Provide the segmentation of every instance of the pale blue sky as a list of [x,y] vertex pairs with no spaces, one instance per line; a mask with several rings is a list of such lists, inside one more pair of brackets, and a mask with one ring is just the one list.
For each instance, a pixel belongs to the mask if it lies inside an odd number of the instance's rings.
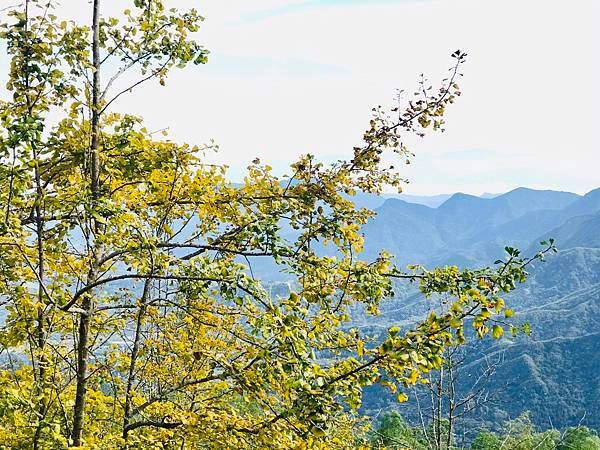
[[[396,88],[413,90],[422,71],[434,82],[446,76],[450,53],[459,47],[469,53],[462,85],[464,94],[449,112],[446,132],[414,143],[414,164],[402,167],[403,175],[412,181],[405,191],[412,194],[501,192],[520,186],[569,190],[583,193],[600,185],[600,139],[598,135],[600,92],[596,87],[599,78],[600,1],[594,0],[309,0],[171,0],[171,5],[194,6],[207,18],[198,38],[213,52],[207,65],[172,74],[165,88],[149,85],[121,102],[117,107],[146,116],[150,129],[169,127],[171,138],[200,144],[214,138],[222,150],[213,160],[230,164],[232,177],[240,178],[247,163],[258,156],[281,172],[299,153],[310,152],[327,161],[349,155],[367,125],[371,106],[392,102]],[[63,0],[63,7],[76,16],[84,11],[85,1]],[[0,55],[0,65],[7,61]]]
[[384,4],[394,4],[412,2],[433,1],[431,0],[303,0],[296,1],[282,1],[280,5],[273,5],[264,9],[258,8],[256,10],[248,12],[242,15],[243,19],[251,21],[269,18],[287,14],[301,13],[311,9],[318,9],[330,7],[363,6],[369,6]]

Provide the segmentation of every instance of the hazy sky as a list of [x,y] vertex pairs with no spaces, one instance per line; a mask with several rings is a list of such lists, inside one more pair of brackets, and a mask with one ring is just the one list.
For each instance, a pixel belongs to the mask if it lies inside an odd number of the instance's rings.
[[[412,165],[403,167],[403,175],[411,180],[406,193],[427,194],[461,191],[471,193],[498,192],[521,186],[585,192],[600,185],[600,139],[598,135],[600,116],[600,26],[600,0],[227,0],[171,0],[172,5],[195,5],[207,19],[198,37],[211,52],[209,64],[172,74],[165,88],[150,84],[120,103],[119,108],[142,114],[153,128],[169,127],[171,138],[198,143],[214,138],[221,148],[218,159],[232,166],[232,177],[239,178],[248,162],[258,156],[281,172],[300,153],[311,152],[328,161],[348,155],[367,127],[371,106],[392,102],[396,88],[413,90],[422,71],[434,82],[444,78],[451,63],[450,53],[459,48],[469,53],[462,83],[463,95],[448,113],[446,132],[417,141],[412,148],[416,155]],[[62,4],[75,9],[86,2],[66,0]]]

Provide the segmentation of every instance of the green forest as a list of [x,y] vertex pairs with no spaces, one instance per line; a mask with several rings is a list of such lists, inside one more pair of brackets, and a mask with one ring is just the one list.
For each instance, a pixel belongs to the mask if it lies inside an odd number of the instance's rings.
[[597,433],[584,426],[571,427],[563,431],[552,429],[541,431],[536,430],[527,413],[504,423],[498,432],[493,432],[486,430],[480,430],[474,437],[469,444],[465,444],[460,437],[448,433],[449,428],[447,420],[440,422],[441,440],[437,438],[435,425],[424,427],[416,427],[408,425],[398,413],[394,412],[384,415],[378,428],[374,429],[366,438],[374,448],[423,450],[436,449],[451,449],[496,450],[500,449],[515,450],[531,450],[535,449],[554,450],[566,450],[570,449],[587,450],[592,450],[600,448],[600,438]]
[[[444,130],[446,113],[461,96],[459,83],[468,58],[460,49],[449,55],[449,70],[434,84],[422,76],[409,99],[395,107],[374,107],[362,138],[342,159],[330,163],[305,153],[279,176],[267,162],[250,156],[243,181],[230,179],[227,165],[213,164],[207,156],[219,149],[216,144],[173,142],[166,131],[147,130],[142,117],[120,110],[122,100],[148,84],[160,90],[179,89],[169,83],[172,72],[210,63],[209,50],[202,45],[202,12],[163,0],[131,0],[116,2],[86,1],[86,21],[68,18],[55,0],[28,0],[2,10],[0,38],[6,51],[6,84],[0,92],[0,449],[407,449],[600,450],[593,400],[588,419],[577,406],[579,393],[562,405],[555,429],[546,403],[556,378],[532,376],[557,367],[557,361],[503,357],[505,350],[525,348],[548,320],[535,310],[520,311],[519,295],[558,302],[568,293],[589,302],[596,288],[595,216],[577,220],[599,196],[537,194],[522,191],[485,202],[480,214],[472,200],[454,196],[434,212],[383,199],[393,189],[399,193],[420,139]],[[570,267],[587,267],[557,288],[551,270],[573,253],[558,252],[553,235],[577,249]],[[496,402],[499,381],[509,383],[522,367],[521,360],[528,362],[521,379],[534,381],[514,395],[518,410]],[[396,229],[430,248],[395,247],[386,240]],[[450,241],[470,231],[475,213],[488,240],[483,246],[481,237]],[[527,214],[535,214],[527,237],[512,231]],[[546,353],[567,365],[569,349]],[[528,194],[547,205],[543,212],[533,211]],[[480,357],[488,349],[497,359]]]

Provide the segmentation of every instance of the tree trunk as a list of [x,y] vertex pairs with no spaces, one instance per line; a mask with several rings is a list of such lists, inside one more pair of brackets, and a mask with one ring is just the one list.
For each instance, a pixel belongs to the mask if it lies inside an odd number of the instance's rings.
[[452,440],[454,428],[454,424],[456,408],[456,383],[454,371],[454,365],[453,354],[449,351],[447,356],[448,366],[448,390],[447,394],[448,406],[448,428],[446,438],[446,449],[450,449],[452,444]]
[[[48,362],[45,356],[46,329],[45,325],[46,315],[46,308],[44,296],[45,259],[44,252],[44,228],[45,226],[42,215],[42,202],[43,192],[40,175],[39,164],[39,156],[34,142],[33,146],[34,150],[36,192],[35,209],[36,234],[38,263],[38,272],[37,276],[38,280],[38,310],[35,343],[38,355],[36,385],[41,399],[44,398],[42,394],[45,388],[46,382],[46,366]],[[34,435],[33,448],[35,450],[39,449],[40,438],[43,426],[43,419],[46,415],[47,411],[47,406],[46,401],[40,400],[38,412],[40,418]],[[35,366],[35,362],[31,361]]]
[[76,395],[75,401],[73,429],[72,435],[73,445],[77,447],[82,445],[81,439],[84,425],[87,383],[88,346],[89,336],[90,314],[94,306],[91,295],[87,295],[84,300],[81,308],[89,313],[81,315],[78,332],[77,353]]
[[150,279],[145,279],[141,300],[141,303],[136,320],[136,327],[130,359],[125,397],[123,428],[123,439],[127,441],[128,433],[128,428],[131,412],[131,401],[133,386],[135,375],[135,369],[140,346],[141,334],[143,321],[146,311],[146,306],[150,291],[151,281]]
[[443,397],[444,375],[444,367],[443,364],[439,371],[439,380],[437,396],[437,400],[436,427],[436,444],[437,450],[442,450],[442,430],[441,425],[443,414]]
[[[99,144],[100,96],[100,47],[99,36],[100,0],[93,0],[92,36],[92,47],[93,69],[91,119],[90,170],[92,202],[92,207],[95,208],[99,199],[100,169]],[[78,333],[77,352],[76,396],[75,400],[73,429],[72,438],[74,446],[82,446],[82,434],[84,427],[87,386],[88,352],[90,325],[94,309],[93,292],[91,292],[83,299],[82,308],[85,312],[81,314]],[[100,249],[96,246],[92,246],[94,254],[92,266],[88,278],[88,283],[95,283],[99,269],[98,265]],[[92,218],[92,225],[95,233],[100,232],[100,225],[97,220]]]

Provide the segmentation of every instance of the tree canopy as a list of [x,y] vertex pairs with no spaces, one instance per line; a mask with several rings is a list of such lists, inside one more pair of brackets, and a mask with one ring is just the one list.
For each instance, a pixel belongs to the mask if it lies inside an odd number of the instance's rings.
[[[482,430],[468,440],[447,445],[445,441],[440,448],[447,450],[535,450],[539,449],[554,450],[600,450],[600,439],[595,432],[583,426],[571,427],[562,432],[553,428],[538,432],[531,421],[529,413],[525,412],[520,416],[512,420],[508,420],[501,424],[497,424],[498,432]],[[371,433],[372,443],[375,448],[379,448],[403,450],[429,450],[433,448],[428,437],[429,431],[422,426],[415,427],[407,424],[397,411],[384,414],[378,425]],[[432,424],[427,425],[431,428],[435,423],[435,417]]]
[[[135,0],[121,13],[105,17],[100,0],[90,3],[90,25],[59,18],[52,0],[28,0],[10,11],[0,33],[11,59],[7,89],[0,106],[0,298],[4,312],[0,334],[0,442],[8,449],[113,448],[349,448],[363,387],[382,382],[404,402],[408,387],[424,380],[423,374],[441,367],[447,346],[464,343],[467,328],[500,339],[512,315],[501,296],[526,279],[526,265],[554,248],[552,242],[539,254],[527,260],[511,247],[495,267],[478,269],[397,267],[385,250],[373,262],[360,259],[363,239],[360,229],[374,213],[355,207],[351,197],[359,192],[380,193],[388,186],[400,187],[402,178],[389,163],[388,153],[403,161],[412,155],[403,140],[409,135],[442,129],[445,110],[460,94],[457,82],[465,55],[457,50],[449,76],[435,90],[425,83],[406,104],[393,109],[375,108],[362,144],[354,148],[347,158],[328,165],[307,154],[291,165],[287,176],[276,176],[269,165],[253,160],[241,186],[228,180],[225,167],[207,164],[205,156],[212,146],[180,144],[145,129],[141,118],[117,111],[119,99],[144,83],[166,84],[170,70],[207,62],[208,51],[195,40],[203,18],[194,10],[171,9],[161,0]],[[367,314],[377,314],[380,301],[393,297],[394,279],[417,282],[424,295],[444,294],[450,306],[441,314],[433,313],[409,330],[392,327],[383,342],[373,342],[350,324],[349,307],[362,304]],[[281,290],[263,281],[251,270],[258,259],[274,263],[288,282]]]

